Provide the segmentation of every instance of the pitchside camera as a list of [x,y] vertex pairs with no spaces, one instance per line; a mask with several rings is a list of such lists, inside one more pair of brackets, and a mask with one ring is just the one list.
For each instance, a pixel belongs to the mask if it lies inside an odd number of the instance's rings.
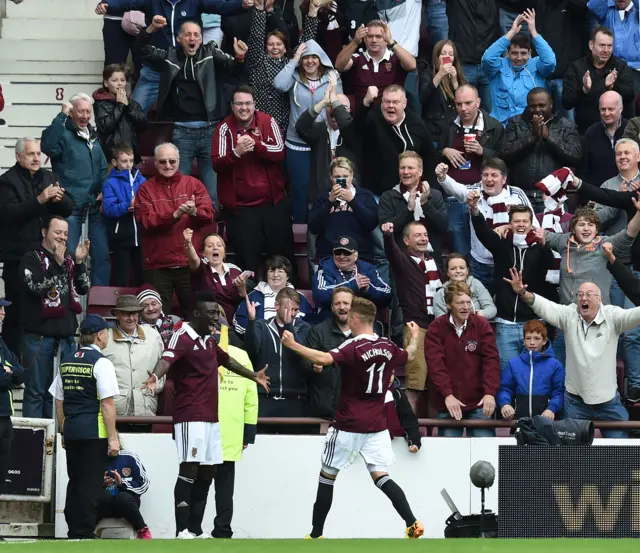
[[541,445],[564,446],[577,446],[592,445],[594,438],[594,425],[592,421],[573,419],[565,419],[557,421],[553,421],[541,416],[536,416],[532,418],[523,418],[518,420],[515,435],[518,445]]

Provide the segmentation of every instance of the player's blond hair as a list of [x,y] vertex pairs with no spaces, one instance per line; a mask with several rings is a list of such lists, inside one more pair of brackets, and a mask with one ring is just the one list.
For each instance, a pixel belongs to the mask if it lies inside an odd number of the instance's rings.
[[364,298],[358,297],[354,297],[352,301],[350,312],[358,316],[361,322],[365,324],[373,324],[376,316],[376,307],[374,303]]

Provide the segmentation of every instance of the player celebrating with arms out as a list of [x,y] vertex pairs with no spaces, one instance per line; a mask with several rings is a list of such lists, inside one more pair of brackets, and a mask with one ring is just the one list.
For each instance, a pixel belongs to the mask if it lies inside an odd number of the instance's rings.
[[347,322],[353,337],[329,352],[323,352],[305,347],[295,341],[293,335],[286,330],[282,335],[282,344],[309,361],[321,366],[336,364],[341,367],[341,388],[335,422],[328,432],[324,444],[317,496],[313,511],[312,532],[307,538],[315,539],[322,537],[324,524],[332,503],[334,482],[340,470],[349,466],[357,453],[361,455],[376,486],[385,493],[407,525],[405,538],[420,538],[425,530],[413,514],[403,491],[389,476],[386,470],[395,460],[385,415],[385,395],[390,386],[396,368],[405,364],[416,355],[419,327],[413,322],[406,323],[411,332],[411,340],[405,351],[386,338],[378,336],[372,331],[377,309],[372,302],[363,298],[354,297]]
[[223,463],[221,438],[218,418],[219,364],[243,377],[254,381],[269,391],[269,379],[266,375],[266,367],[258,372],[249,371],[231,357],[218,346],[212,333],[219,319],[219,307],[212,292],[203,291],[196,293],[194,310],[191,320],[175,332],[162,356],[144,384],[150,391],[154,391],[158,380],[173,366],[173,375],[175,394],[173,411],[174,437],[177,446],[180,465],[174,492],[176,527],[176,537],[180,539],[192,539],[196,536],[190,531],[198,517],[192,511],[195,506],[204,511],[208,493],[214,473],[214,466]]

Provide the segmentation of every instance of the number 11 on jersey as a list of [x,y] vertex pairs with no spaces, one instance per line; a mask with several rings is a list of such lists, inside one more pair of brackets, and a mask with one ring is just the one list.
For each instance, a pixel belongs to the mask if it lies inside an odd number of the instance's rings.
[[[367,394],[373,393],[377,393],[379,394],[383,393],[383,376],[384,370],[386,366],[386,362],[385,362],[378,366],[374,364],[370,366],[367,370],[369,374],[368,386],[366,390]],[[377,392],[373,392],[372,387],[373,389],[374,375],[376,371],[378,374],[378,388]]]

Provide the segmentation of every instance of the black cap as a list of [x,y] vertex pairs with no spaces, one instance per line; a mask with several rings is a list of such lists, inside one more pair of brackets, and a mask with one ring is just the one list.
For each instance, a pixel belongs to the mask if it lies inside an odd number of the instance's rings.
[[353,253],[358,251],[358,245],[356,241],[352,238],[347,236],[341,236],[334,242],[333,249],[334,253],[337,250],[345,250]]
[[113,327],[105,319],[98,315],[92,314],[86,316],[80,325],[80,334],[93,334],[105,329]]

